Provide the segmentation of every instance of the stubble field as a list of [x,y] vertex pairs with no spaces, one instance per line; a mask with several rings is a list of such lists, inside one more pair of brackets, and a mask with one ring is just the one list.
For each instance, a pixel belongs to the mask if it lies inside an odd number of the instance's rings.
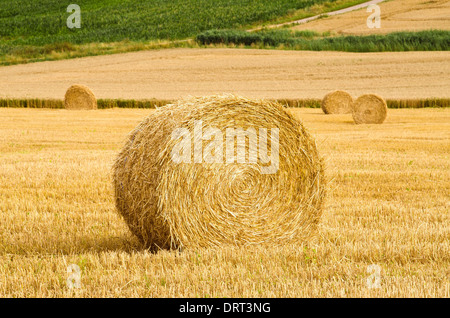
[[[319,109],[290,109],[316,137],[320,152],[326,159],[327,176],[330,180],[325,209],[317,238],[307,246],[288,246],[263,250],[258,248],[167,251],[152,254],[142,249],[115,211],[111,179],[111,165],[126,136],[150,110],[120,109],[85,111],[14,109],[0,109],[0,297],[296,297],[450,297],[450,157],[450,111],[446,109],[419,109],[389,110],[386,122],[382,125],[354,125],[350,115],[324,115]],[[70,289],[67,285],[67,266],[77,264],[81,269],[81,289]],[[379,266],[380,288],[369,288],[377,274],[366,270],[373,264]]]
[[296,99],[315,98],[322,99],[324,95],[333,90],[339,89],[347,91],[356,97],[366,93],[376,93],[388,99],[450,98],[450,62],[450,55],[449,51],[427,52],[398,52],[364,53],[296,51],[245,49],[212,49],[173,49],[146,51],[76,59],[7,66],[0,69],[0,91],[0,98],[48,98],[63,99],[65,92],[70,85],[77,83],[87,85],[98,98],[149,99],[176,99],[189,95],[199,96],[227,92],[258,98],[279,98]]

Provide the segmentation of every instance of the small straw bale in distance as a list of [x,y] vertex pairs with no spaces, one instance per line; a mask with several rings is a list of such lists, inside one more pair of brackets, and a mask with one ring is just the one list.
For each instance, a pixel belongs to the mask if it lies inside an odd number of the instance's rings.
[[322,109],[325,114],[348,114],[352,113],[353,98],[348,92],[340,90],[336,90],[325,95],[322,101],[321,106]]
[[[304,243],[314,236],[322,213],[325,185],[323,161],[319,154],[314,140],[301,123],[276,102],[249,99],[229,94],[186,98],[160,108],[141,122],[130,134],[113,167],[113,181],[117,208],[130,229],[146,247],[154,250],[161,249],[200,247],[263,245],[283,245],[293,243]],[[245,145],[245,156],[249,155],[250,143],[262,140],[257,135],[260,128],[266,128],[268,155],[271,150],[271,136],[273,128],[279,128],[279,167],[275,174],[262,174],[261,169],[270,165],[258,155],[257,161],[252,163],[239,161],[227,164],[225,160],[226,145],[221,156],[214,152],[222,161],[195,163],[175,163],[170,154],[179,140],[170,137],[175,128],[185,128],[192,133],[196,122],[201,120],[203,132],[208,128],[220,129],[226,141],[226,128],[243,128],[238,136],[244,136],[248,133]],[[192,150],[199,141],[204,155],[208,146],[217,136],[208,141],[200,135],[191,133]],[[233,138],[233,148],[237,157],[244,158],[236,150]]]
[[387,105],[385,100],[381,97],[377,95],[373,94],[366,94],[357,98],[353,105],[353,113],[352,113],[355,124],[379,124],[383,123],[387,116]]
[[97,109],[97,101],[95,96],[91,90],[87,86],[75,84],[68,88],[65,94],[64,104],[66,109],[77,110],[86,110]]

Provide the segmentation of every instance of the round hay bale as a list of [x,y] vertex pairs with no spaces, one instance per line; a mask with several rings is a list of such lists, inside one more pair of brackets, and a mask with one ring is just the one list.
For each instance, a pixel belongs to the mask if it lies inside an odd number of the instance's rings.
[[260,245],[281,245],[298,242],[305,242],[314,236],[321,215],[325,188],[323,164],[314,140],[299,121],[291,115],[278,103],[248,99],[232,95],[222,95],[184,99],[158,109],[139,124],[130,134],[113,167],[113,180],[117,208],[131,230],[147,248],[164,249],[187,247],[206,247],[224,245],[242,246],[255,244]]
[[337,90],[329,93],[325,95],[322,101],[321,106],[322,109],[325,114],[345,114],[352,113],[353,97],[347,92],[341,90]]
[[356,124],[379,124],[383,123],[387,116],[387,105],[384,99],[378,95],[372,94],[366,94],[357,98],[353,105],[353,119]]
[[87,87],[83,85],[72,85],[66,92],[64,102],[66,109],[77,110],[86,110],[97,109],[97,101],[95,96],[91,90]]

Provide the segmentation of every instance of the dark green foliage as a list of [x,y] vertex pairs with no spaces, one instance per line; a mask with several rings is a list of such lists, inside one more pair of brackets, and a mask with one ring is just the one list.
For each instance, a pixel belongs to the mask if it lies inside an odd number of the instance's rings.
[[294,32],[286,29],[266,30],[258,32],[250,32],[238,30],[212,30],[206,31],[197,35],[196,39],[201,45],[220,44],[230,44],[251,46],[252,45],[263,45],[269,47],[278,47],[282,45],[286,48],[298,50],[309,50],[320,51],[324,50],[335,51],[360,52],[410,51],[447,51],[450,47],[450,31],[438,30],[434,30],[415,32],[397,32],[384,35],[352,36],[334,36],[321,37],[319,33],[300,31]]

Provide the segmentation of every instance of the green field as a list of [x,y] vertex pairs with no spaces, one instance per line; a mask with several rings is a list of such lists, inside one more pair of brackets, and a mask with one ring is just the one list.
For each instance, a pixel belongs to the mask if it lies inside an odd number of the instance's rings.
[[71,13],[67,13],[67,7],[74,1],[40,0],[32,1],[26,0],[18,0],[14,1],[0,0],[0,65],[12,64],[43,60],[47,60],[130,51],[150,48],[142,44],[151,41],[171,40],[169,41],[191,38],[204,31],[212,29],[241,29],[273,22],[286,21],[350,6],[366,0],[170,0],[147,0],[143,1],[129,0],[80,0],[75,2],[81,7],[81,28],[68,29],[66,22]]
[[74,1],[41,0],[32,2],[25,0],[14,1],[0,0],[0,6],[1,28],[0,35],[5,38],[1,41],[7,44],[20,44],[41,45],[60,42],[69,42],[75,44],[94,42],[112,42],[126,39],[133,40],[182,39],[212,28],[234,28],[275,19],[292,11],[305,8],[315,4],[327,2],[335,2],[336,0],[225,0],[159,0],[147,1],[125,0],[81,0],[76,2],[81,8],[82,25],[81,29],[69,29],[66,25],[66,19],[70,14],[66,12],[66,7]]

